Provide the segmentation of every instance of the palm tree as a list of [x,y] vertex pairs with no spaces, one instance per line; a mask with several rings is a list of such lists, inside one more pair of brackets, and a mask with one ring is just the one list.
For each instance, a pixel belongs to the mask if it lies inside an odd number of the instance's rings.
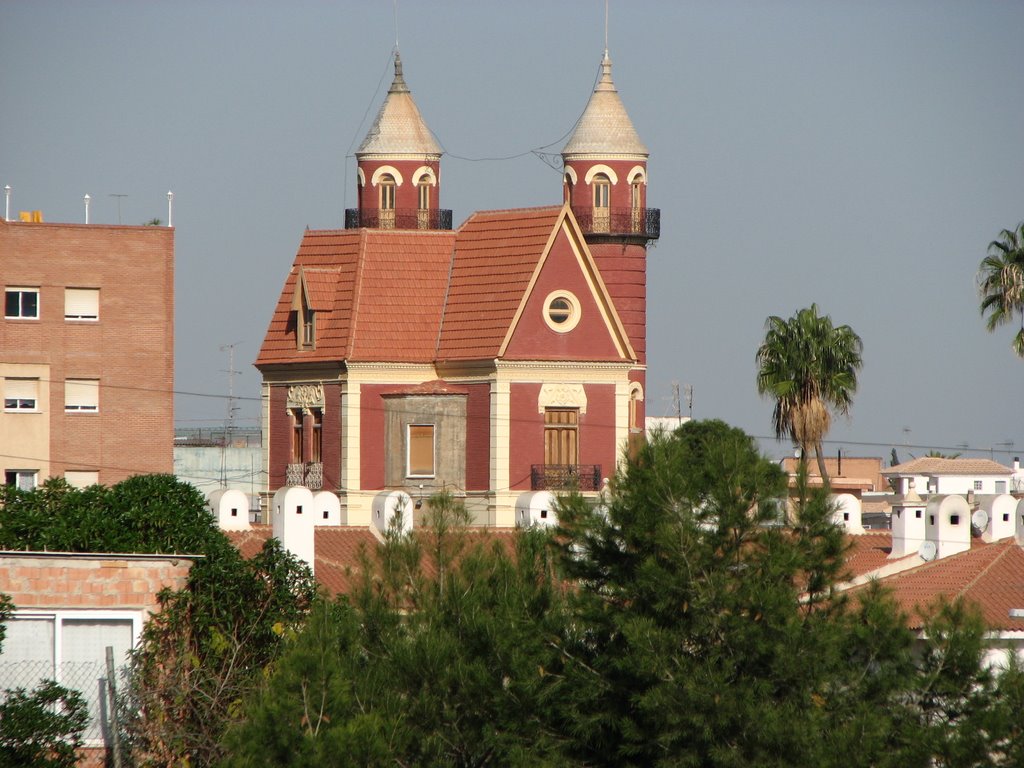
[[822,454],[822,441],[831,426],[831,410],[847,415],[857,385],[857,372],[862,366],[862,339],[847,325],[835,327],[828,315],[819,316],[816,303],[809,308],[800,310],[787,320],[773,315],[766,320],[766,336],[756,354],[758,364],[757,387],[760,395],[776,399],[773,421],[776,438],[790,437],[801,448],[801,463],[805,465],[811,449],[815,452],[820,474],[827,483],[828,477]]
[[982,315],[989,314],[986,323],[988,331],[992,331],[997,327],[1014,321],[1016,316],[1020,315],[1021,329],[1014,337],[1011,347],[1018,356],[1024,358],[1024,221],[1014,230],[1003,230],[1000,234],[1000,239],[992,241],[988,248],[988,256],[981,261],[978,273],[978,281],[981,298],[980,310]]

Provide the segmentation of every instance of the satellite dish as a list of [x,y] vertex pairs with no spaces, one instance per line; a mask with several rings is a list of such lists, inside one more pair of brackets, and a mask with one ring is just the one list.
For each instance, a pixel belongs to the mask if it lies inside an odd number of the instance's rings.
[[974,527],[980,531],[986,531],[989,521],[989,513],[984,509],[980,508],[973,512],[971,520]]
[[935,542],[931,541],[924,541],[920,547],[918,553],[922,560],[927,561],[934,560],[937,554],[937,548]]

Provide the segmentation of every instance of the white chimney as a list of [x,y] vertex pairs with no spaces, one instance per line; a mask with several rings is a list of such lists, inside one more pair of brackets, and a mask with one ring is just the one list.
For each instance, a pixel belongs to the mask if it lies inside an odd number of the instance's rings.
[[1024,497],[1017,502],[1015,518],[1015,537],[1017,544],[1024,546]]
[[971,541],[971,508],[964,496],[954,495],[934,496],[929,499],[925,512],[926,532],[926,539],[934,543],[936,557],[941,558],[969,550]]
[[890,559],[901,558],[917,552],[926,539],[926,528],[924,515],[926,503],[918,497],[911,484],[911,491],[898,506],[894,506],[891,519],[892,539]]
[[862,501],[852,494],[846,493],[830,494],[830,501],[833,510],[832,519],[835,524],[843,527],[848,534],[859,535],[864,533],[862,522]]
[[979,506],[973,517],[977,516],[979,522],[984,520],[985,526],[978,525],[981,530],[981,536],[983,540],[989,543],[1014,536],[1016,527],[1015,514],[1017,506],[1017,500],[1009,494],[1000,494],[996,495],[978,495]]
[[278,490],[273,498],[270,512],[273,536],[279,539],[283,547],[294,556],[308,564],[314,570],[315,550],[315,507],[313,493],[305,486],[285,486]]
[[313,495],[313,508],[314,518],[313,522],[315,526],[342,526],[342,519],[339,496],[331,491],[321,490]]
[[383,491],[374,497],[371,510],[372,524],[382,533],[386,533],[394,520],[404,534],[412,531],[414,523],[413,516],[413,503],[409,494],[402,491]]
[[249,530],[249,500],[245,493],[236,489],[222,489],[213,490],[208,497],[207,505],[218,525],[221,530]]

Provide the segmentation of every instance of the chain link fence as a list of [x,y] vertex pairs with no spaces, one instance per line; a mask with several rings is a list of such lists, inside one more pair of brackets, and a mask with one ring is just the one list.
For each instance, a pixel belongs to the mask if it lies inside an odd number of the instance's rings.
[[[89,722],[81,737],[87,745],[93,746],[110,744],[110,703],[108,694],[106,665],[103,661],[67,662],[57,665],[42,661],[18,661],[14,662],[0,662],[0,700],[6,700],[9,690],[24,689],[30,694],[43,680],[52,679],[62,686],[80,692],[88,705]],[[123,683],[124,673],[123,668],[116,673],[115,685],[119,686]]]

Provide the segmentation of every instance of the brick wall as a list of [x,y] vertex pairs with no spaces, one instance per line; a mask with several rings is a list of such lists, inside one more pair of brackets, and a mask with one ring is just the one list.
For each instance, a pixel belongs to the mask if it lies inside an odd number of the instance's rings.
[[0,553],[0,593],[9,594],[18,609],[115,609],[156,611],[158,607],[156,596],[163,588],[181,589],[185,585],[193,560],[176,556],[160,557]]
[[[39,319],[0,320],[0,363],[49,366],[49,401],[41,404],[42,414],[0,414],[15,429],[33,419],[49,419],[49,457],[0,458],[0,465],[27,470],[30,458],[48,459],[51,476],[62,476],[66,470],[98,470],[99,482],[110,485],[134,474],[173,472],[173,265],[174,231],[164,226],[119,226],[5,222],[0,218],[0,278],[6,286],[39,287]],[[99,409],[97,413],[64,413],[64,380],[69,378],[99,379]],[[64,320],[64,288],[99,288],[99,319],[94,321]]]

